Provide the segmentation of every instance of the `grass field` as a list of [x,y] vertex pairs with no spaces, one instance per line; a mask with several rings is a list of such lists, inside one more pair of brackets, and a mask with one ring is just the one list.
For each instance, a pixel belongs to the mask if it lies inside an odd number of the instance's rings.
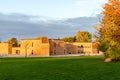
[[120,80],[120,62],[115,62],[105,63],[103,58],[101,57],[60,57],[56,58],[50,57],[52,58],[0,58],[0,80]]

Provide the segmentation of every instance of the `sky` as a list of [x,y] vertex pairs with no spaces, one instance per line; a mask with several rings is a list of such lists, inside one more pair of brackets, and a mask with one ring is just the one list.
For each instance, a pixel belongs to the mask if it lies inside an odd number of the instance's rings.
[[28,15],[41,16],[53,18],[59,18],[57,19],[65,18],[69,18],[82,17],[86,17],[95,16],[95,15],[100,13],[102,9],[102,7],[104,4],[106,0],[0,0],[0,13],[8,14],[15,13],[25,14]]
[[106,0],[0,0],[0,39],[1,41],[5,41],[12,37],[16,37],[18,39],[29,38],[33,38],[39,36],[46,36],[49,38],[61,38],[65,37],[72,36],[76,35],[77,31],[87,31],[93,34],[95,31],[92,26],[95,26],[98,22],[100,18],[102,18],[103,17],[99,14],[102,12],[102,6],[105,4]]

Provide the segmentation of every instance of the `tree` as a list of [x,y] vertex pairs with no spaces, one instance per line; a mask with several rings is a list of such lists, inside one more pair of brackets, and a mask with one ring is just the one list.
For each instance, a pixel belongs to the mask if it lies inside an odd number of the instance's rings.
[[67,37],[63,38],[63,41],[68,42],[75,42],[76,40],[75,36],[73,37]]
[[11,38],[7,41],[7,42],[11,43],[13,47],[17,47],[18,46],[18,42],[17,38],[13,38],[15,37]]
[[29,49],[30,45],[30,41],[28,40],[22,40],[21,42],[21,46],[24,50],[25,48],[25,57],[27,57],[27,50]]
[[87,32],[78,31],[76,35],[76,41],[79,42],[92,42],[92,36],[89,32],[85,31]]
[[101,28],[98,30],[98,33],[97,38],[99,38],[99,50],[103,51],[105,53],[105,57],[108,57],[115,61],[120,60],[120,1],[118,0],[108,0],[108,1],[103,8],[104,8],[104,11],[102,12],[103,16],[103,18],[101,22],[100,23]]

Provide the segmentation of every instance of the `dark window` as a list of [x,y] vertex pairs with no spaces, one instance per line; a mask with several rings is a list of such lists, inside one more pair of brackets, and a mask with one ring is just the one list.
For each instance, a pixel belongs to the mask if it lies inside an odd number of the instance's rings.
[[32,48],[33,46],[33,41],[32,43]]
[[64,55],[66,52],[66,50],[64,50]]
[[81,48],[83,48],[83,45],[81,45]]
[[79,48],[83,48],[83,45],[79,46],[77,47]]
[[16,54],[18,54],[18,50],[16,50]]
[[32,49],[31,54],[33,55],[34,54]]
[[16,54],[19,54],[21,52],[18,50],[16,50]]
[[56,47],[56,43],[54,43],[54,47]]

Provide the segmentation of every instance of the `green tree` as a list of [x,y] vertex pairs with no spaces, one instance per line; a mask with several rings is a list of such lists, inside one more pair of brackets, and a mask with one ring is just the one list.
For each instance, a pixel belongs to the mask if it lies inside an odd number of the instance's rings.
[[76,35],[76,42],[92,42],[92,36],[89,32],[85,31],[87,32],[79,31],[78,31]]
[[17,47],[18,46],[18,42],[17,38],[10,38],[7,42],[11,43],[13,47]]

